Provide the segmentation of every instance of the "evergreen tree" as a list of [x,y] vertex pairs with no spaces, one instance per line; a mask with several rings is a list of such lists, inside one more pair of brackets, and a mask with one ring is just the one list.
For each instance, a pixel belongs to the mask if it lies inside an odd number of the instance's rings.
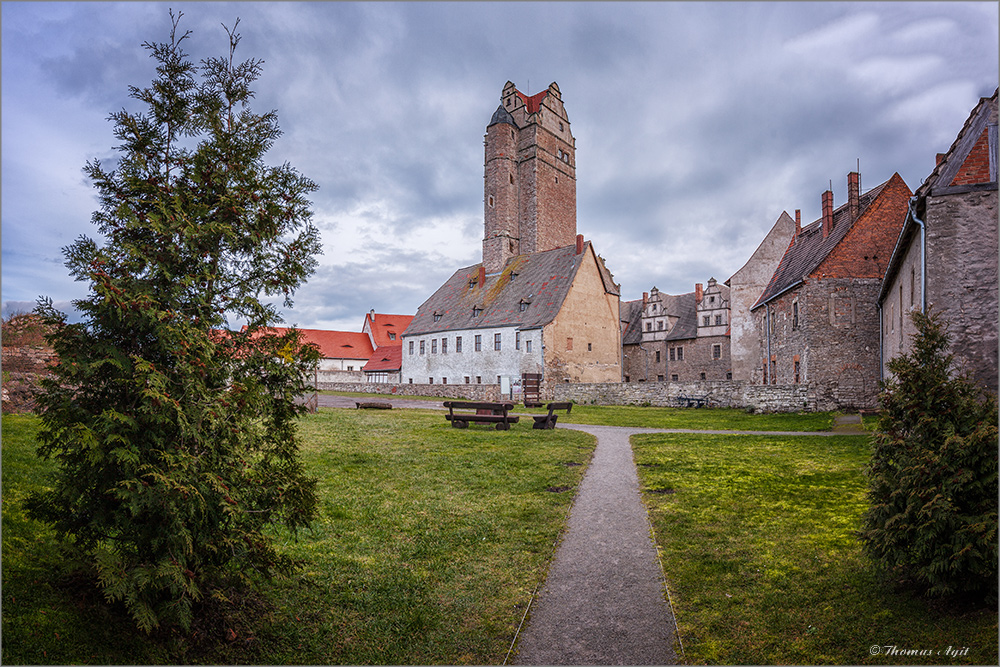
[[[284,305],[315,267],[319,244],[307,196],[317,186],[288,165],[266,166],[263,157],[280,133],[275,112],[256,114],[248,106],[263,63],[259,60],[235,61],[239,22],[229,31],[229,54],[195,65],[181,47],[191,32],[177,33],[180,17],[172,14],[169,42],[143,44],[158,65],[150,87],[130,87],[130,96],[142,103],[143,112],[120,111],[111,114],[119,159],[113,171],[92,160],[84,169],[98,191],[100,206],[92,218],[103,237],[103,245],[83,236],[63,251],[72,276],[89,284],[88,297],[75,302],[83,321],[72,325],[43,298],[37,310],[55,330],[50,340],[59,357],[41,400],[40,454],[59,463],[51,489],[30,499],[33,516],[52,523],[75,555],[91,566],[108,599],[123,601],[141,629],[148,631],[164,622],[189,628],[199,600],[245,582],[254,571],[264,575],[291,570],[295,563],[278,553],[264,530],[276,523],[295,530],[307,526],[316,509],[315,481],[307,476],[299,459],[295,421],[303,409],[294,400],[305,391],[305,373],[319,360],[316,348],[304,345],[297,330],[277,336],[278,311],[265,300],[284,297]],[[240,329],[227,327],[227,316],[248,323]]]
[[996,595],[998,568],[998,454],[997,405],[995,396],[982,394],[970,380],[953,373],[948,337],[938,315],[915,312],[912,317],[917,329],[912,351],[888,362],[893,377],[883,384],[881,411],[868,470],[870,508],[866,512],[861,538],[866,555],[888,569],[898,568],[925,586],[928,595],[939,596],[963,593]]

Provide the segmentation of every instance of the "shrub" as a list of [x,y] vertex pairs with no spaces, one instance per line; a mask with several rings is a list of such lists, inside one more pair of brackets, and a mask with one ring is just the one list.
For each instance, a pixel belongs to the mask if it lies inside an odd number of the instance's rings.
[[888,362],[892,377],[882,385],[880,418],[873,439],[873,453],[867,470],[870,506],[865,515],[861,538],[866,555],[883,566],[903,571],[925,587],[927,595],[942,596],[963,593],[997,595],[997,542],[998,494],[997,405],[995,396],[981,393],[969,379],[954,374],[947,335],[938,315],[917,313],[912,316],[917,329],[912,351]]

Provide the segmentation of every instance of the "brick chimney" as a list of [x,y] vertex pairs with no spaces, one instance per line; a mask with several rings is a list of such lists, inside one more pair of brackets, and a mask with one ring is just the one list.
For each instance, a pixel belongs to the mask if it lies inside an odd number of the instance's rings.
[[795,213],[795,239],[801,234],[801,210],[796,208]]
[[827,239],[833,227],[833,192],[827,189],[822,196],[822,238]]
[[946,155],[946,153],[937,153],[936,156],[936,166],[940,164],[945,159]]
[[851,223],[857,220],[859,213],[860,191],[860,176],[858,172],[850,172],[848,175],[848,205]]
[[481,264],[479,268],[478,279],[478,287],[482,288],[485,284],[486,278],[486,270],[485,265]]
[[576,236],[576,249],[575,254],[579,255],[583,253],[584,243],[584,237],[581,233]]
[[695,288],[695,294],[696,304],[700,304],[703,298],[703,285],[700,283],[696,283]]
[[648,292],[643,292],[642,299],[643,306],[646,306],[648,302],[648,298],[649,296]]

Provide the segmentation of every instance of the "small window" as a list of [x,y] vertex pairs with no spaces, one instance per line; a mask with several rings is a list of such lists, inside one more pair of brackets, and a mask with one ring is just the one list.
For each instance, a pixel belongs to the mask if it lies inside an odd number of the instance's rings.
[[509,278],[510,282],[513,282],[516,278],[518,275],[517,273],[513,272],[512,271],[509,275]]
[[433,321],[436,322],[440,321],[440,320],[442,316],[440,313],[434,313],[433,316]]
[[799,325],[799,310],[797,301],[793,301],[792,306],[792,329],[797,329]]
[[497,377],[496,384],[501,384],[501,377],[499,374]]
[[412,378],[408,378],[408,384],[413,384],[413,380]]
[[664,323],[662,320],[657,322],[657,329],[659,330],[663,330],[664,328]]
[[675,348],[670,348],[669,351],[669,360],[674,362],[675,358]]
[[660,374],[657,375],[657,379],[659,382],[663,382],[664,380],[664,375]]
[[355,368],[351,365],[350,364],[347,368],[348,371],[353,371],[354,369]]
[[414,353],[414,341],[410,340],[412,341],[409,341],[409,348],[408,346],[409,355],[413,355]]
[[566,343],[566,350],[569,351],[573,350],[573,338],[569,337],[568,336]]
[[714,304],[715,302],[715,296],[710,296],[709,301],[710,303]]
[[466,384],[470,384],[471,379],[470,376],[464,376],[464,383]]
[[702,380],[706,380],[706,374],[705,372],[701,372],[700,375],[700,379]]
[[800,361],[796,360],[793,362],[794,368],[793,367],[794,376],[794,383],[799,385],[800,381]]
[[655,350],[655,363],[657,363],[657,364],[661,362],[661,353],[658,349],[656,352]]
[[494,203],[494,198],[491,194],[488,198],[488,205],[490,208],[494,208],[495,204]]
[[732,372],[727,372],[726,375],[726,379],[728,380],[732,380]]
[[676,382],[677,380],[678,382],[678,375],[676,374],[672,374],[671,376],[671,380]]
[[474,318],[478,318],[482,312],[482,308],[476,307],[474,307],[472,313],[472,317]]
[[525,351],[529,353],[532,351],[532,340],[528,338],[525,342]]
[[474,335],[474,348],[476,352],[482,351],[482,335]]
[[437,354],[438,340],[436,339],[432,339],[431,342],[431,353],[433,354]]
[[678,347],[676,348],[677,352],[677,360],[679,361],[683,361],[683,347]]
[[446,377],[443,377],[441,383],[444,384],[448,384],[448,381]]
[[476,376],[476,384],[481,384],[482,380],[481,381],[481,376]]
[[421,340],[419,343],[419,354],[424,356],[425,352],[425,341]]
[[515,349],[520,351],[521,347],[521,334],[518,330],[515,333]]
[[715,344],[712,349],[712,355],[713,359],[721,359],[721,345]]
[[592,351],[592,343],[588,343],[587,346],[588,352],[591,351]]
[[396,334],[391,332],[388,335],[390,340],[396,340]]
[[509,174],[509,180],[510,184],[514,184],[514,178],[512,174]]
[[455,347],[455,352],[457,353],[461,353],[462,351],[462,337],[460,336],[456,336]]
[[723,324],[723,316],[721,315],[716,315],[715,318],[715,326],[719,326]]
[[562,131],[564,130],[564,126],[562,122],[559,122],[559,130]]
[[709,326],[710,324],[710,316],[706,315],[704,316],[703,317],[703,326]]
[[448,343],[448,339],[446,338],[442,338],[441,341],[441,353],[443,354],[447,354]]
[[496,333],[494,336],[494,351],[501,351],[501,333]]
[[530,304],[531,303],[523,300],[522,300],[519,305],[519,311],[521,312],[525,312]]
[[647,332],[652,331],[652,324],[651,322],[647,322],[646,325],[646,330]]
[[435,378],[431,377],[429,379],[429,384],[434,384],[434,379]]

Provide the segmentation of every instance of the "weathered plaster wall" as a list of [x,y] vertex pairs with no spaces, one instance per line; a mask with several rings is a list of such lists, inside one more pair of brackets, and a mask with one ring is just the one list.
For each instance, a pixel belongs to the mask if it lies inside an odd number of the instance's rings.
[[[465,329],[460,331],[405,338],[402,354],[402,378],[404,383],[427,383],[433,377],[433,384],[465,384],[468,377],[470,384],[476,384],[476,377],[480,378],[482,383],[495,383],[498,376],[516,379],[526,372],[541,372],[542,354],[542,330],[532,329],[519,332],[521,349],[517,349],[518,330],[514,327]],[[495,350],[495,334],[501,336],[501,350]],[[475,350],[475,338],[481,335],[481,350]],[[462,337],[462,350],[458,353],[456,338]],[[408,343],[414,341],[414,352],[410,353]],[[447,340],[447,352],[443,352],[442,340]],[[420,354],[420,342],[424,342],[424,353]]]

